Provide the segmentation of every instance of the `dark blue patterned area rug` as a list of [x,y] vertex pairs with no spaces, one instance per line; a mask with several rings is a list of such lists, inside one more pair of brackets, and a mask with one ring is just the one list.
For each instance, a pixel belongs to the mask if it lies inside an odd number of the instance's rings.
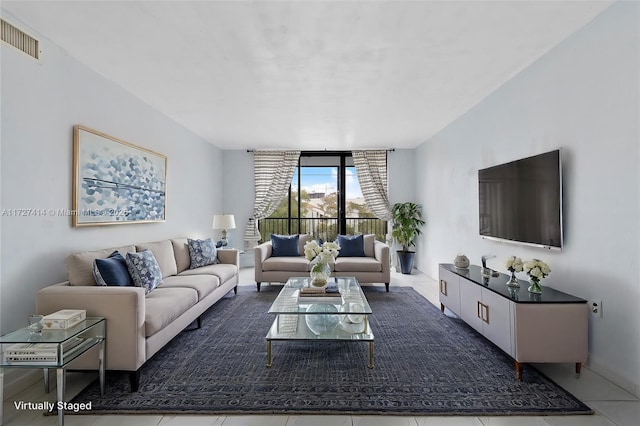
[[368,342],[273,342],[273,367],[266,368],[266,335],[274,318],[267,313],[281,286],[267,286],[259,293],[249,287],[241,288],[237,295],[229,294],[205,314],[203,328],[182,333],[143,366],[139,391],[131,394],[127,374],[108,372],[105,397],[100,397],[98,382],[93,383],[76,397],[73,402],[92,402],[92,410],[86,414],[126,414],[134,413],[173,414],[374,414],[397,415],[532,415],[593,414],[592,410],[534,368],[525,365],[522,382],[517,382],[512,359],[461,321],[444,315],[411,287],[394,287],[389,294],[379,287],[364,287],[365,292],[373,311],[370,322],[375,338],[374,370],[368,368]]

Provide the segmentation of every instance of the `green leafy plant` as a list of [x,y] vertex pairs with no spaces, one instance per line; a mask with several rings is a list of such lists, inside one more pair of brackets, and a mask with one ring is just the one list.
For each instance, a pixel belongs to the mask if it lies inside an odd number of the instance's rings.
[[392,235],[398,243],[402,245],[404,251],[409,251],[409,247],[415,246],[415,239],[417,235],[421,234],[420,228],[426,223],[422,219],[422,215],[421,206],[412,202],[406,202],[404,203],[397,203],[393,205],[392,212],[394,224],[394,228],[392,231]]

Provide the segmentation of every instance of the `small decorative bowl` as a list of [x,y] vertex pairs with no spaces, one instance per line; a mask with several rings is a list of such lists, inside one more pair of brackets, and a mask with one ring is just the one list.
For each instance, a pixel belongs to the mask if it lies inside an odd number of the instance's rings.
[[39,334],[42,332],[43,328],[42,322],[43,320],[43,316],[41,315],[32,315],[28,317],[29,323],[28,329],[31,334]]

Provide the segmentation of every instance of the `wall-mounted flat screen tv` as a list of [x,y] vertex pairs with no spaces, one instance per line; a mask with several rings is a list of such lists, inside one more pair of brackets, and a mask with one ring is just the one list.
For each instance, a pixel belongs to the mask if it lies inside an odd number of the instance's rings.
[[561,250],[563,245],[562,202],[562,180],[561,149],[487,168],[478,171],[479,193],[479,232],[482,237],[504,241],[519,243],[553,249]]

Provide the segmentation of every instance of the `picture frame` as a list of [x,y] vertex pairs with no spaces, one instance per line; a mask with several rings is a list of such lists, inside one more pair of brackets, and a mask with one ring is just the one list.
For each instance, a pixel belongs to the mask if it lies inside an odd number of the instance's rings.
[[74,125],[73,148],[74,159],[72,227],[162,222],[166,221],[166,189],[167,157],[151,150],[124,141],[95,130],[79,125]]

